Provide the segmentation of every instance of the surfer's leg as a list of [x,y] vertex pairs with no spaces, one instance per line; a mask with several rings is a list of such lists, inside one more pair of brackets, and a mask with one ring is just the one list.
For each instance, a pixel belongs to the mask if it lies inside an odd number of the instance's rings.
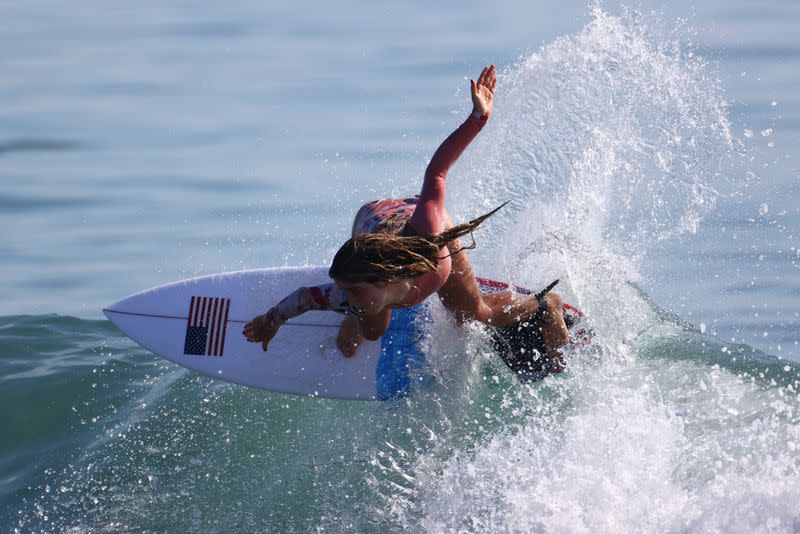
[[558,348],[569,341],[569,333],[563,318],[563,302],[559,294],[551,291],[545,297],[547,304],[547,309],[543,317],[534,317],[539,311],[538,300],[533,296],[521,295],[508,291],[501,291],[480,296],[492,311],[492,321],[486,323],[501,327],[518,323],[528,318],[532,318],[538,322],[541,329],[546,347]]
[[[502,327],[515,324],[527,318],[533,318],[539,310],[538,302],[535,296],[525,296],[506,291],[481,295],[477,282],[466,252],[462,250],[451,257],[452,264],[451,273],[444,285],[439,289],[438,294],[444,306],[454,314],[457,321],[476,320],[491,326]],[[561,367],[558,349],[569,341],[569,334],[563,319],[563,304],[557,293],[549,292],[546,297],[548,305],[546,319],[541,326],[545,345],[549,358],[554,366]],[[450,251],[461,249],[457,240],[447,246]],[[444,217],[449,225],[449,217]]]

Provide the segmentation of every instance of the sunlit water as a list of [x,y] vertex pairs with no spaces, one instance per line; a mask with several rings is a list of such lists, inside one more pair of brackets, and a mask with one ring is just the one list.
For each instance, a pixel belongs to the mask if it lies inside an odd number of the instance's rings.
[[[241,7],[221,21],[150,6],[128,25],[115,18],[108,33],[97,24],[51,68],[67,73],[86,69],[77,84],[45,99],[43,55],[32,40],[20,40],[18,57],[2,56],[32,93],[5,81],[7,128],[0,130],[2,177],[15,186],[2,193],[3,219],[18,230],[3,233],[8,291],[0,323],[0,397],[4,431],[0,436],[0,527],[24,531],[319,531],[792,532],[800,529],[800,353],[797,348],[797,213],[790,146],[780,159],[773,150],[780,128],[797,133],[800,101],[779,98],[783,69],[774,68],[771,88],[732,98],[730,90],[749,74],[723,71],[742,60],[741,43],[725,33],[760,12],[744,9],[699,45],[692,23],[645,11],[563,6],[562,36],[514,41],[524,24],[513,25],[501,45],[466,38],[483,25],[471,10],[452,15],[465,29],[448,31],[442,11],[418,19],[420,40],[404,49],[369,47],[351,33],[369,21],[409,17],[400,7],[385,15],[369,9],[329,20]],[[490,59],[502,67],[495,115],[449,179],[450,208],[459,220],[514,199],[476,235],[479,246],[472,256],[476,271],[537,288],[560,277],[559,291],[587,312],[597,335],[592,346],[568,352],[569,372],[522,387],[490,351],[479,327],[455,328],[439,306],[427,352],[436,380],[409,398],[385,403],[328,401],[266,393],[210,380],[164,362],[135,345],[99,316],[99,307],[138,289],[194,274],[241,267],[326,262],[346,231],[353,207],[375,195],[404,193],[439,139],[466,114],[463,76]],[[777,46],[760,53],[797,68],[797,42],[782,40],[783,22],[798,10],[778,4],[761,12]],[[353,80],[337,79],[335,61],[358,62],[369,49],[373,68]],[[22,36],[58,21],[7,8]],[[434,28],[460,59],[407,57],[435,47]],[[297,71],[307,55],[319,79],[337,80],[333,97]],[[301,102],[312,110],[293,119],[280,109]],[[254,55],[274,68],[253,78]],[[149,100],[159,113],[134,112]],[[60,125],[46,136],[36,124]],[[397,88],[410,83],[442,88]]]

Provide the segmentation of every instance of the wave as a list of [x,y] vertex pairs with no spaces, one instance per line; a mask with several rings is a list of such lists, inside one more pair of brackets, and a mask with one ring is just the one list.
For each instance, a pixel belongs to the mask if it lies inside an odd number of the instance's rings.
[[156,358],[122,336],[109,322],[51,315],[0,317],[0,401],[4,406],[0,444],[0,524],[8,530],[299,531],[661,531],[796,530],[800,524],[800,390],[798,366],[744,345],[729,344],[658,308],[639,286],[639,264],[656,243],[693,231],[721,195],[740,186],[725,170],[739,155],[738,141],[731,135],[725,95],[709,64],[684,43],[685,28],[665,28],[656,18],[629,11],[614,17],[595,7],[590,22],[578,33],[560,38],[503,71],[494,119],[459,169],[464,179],[452,185],[455,205],[466,217],[513,197],[514,205],[493,218],[475,260],[477,271],[533,287],[560,277],[568,300],[586,311],[597,335],[593,344],[567,353],[568,372],[521,386],[489,349],[480,327],[454,328],[441,310],[427,354],[438,379],[406,399],[383,403],[336,401],[286,396],[214,381]]

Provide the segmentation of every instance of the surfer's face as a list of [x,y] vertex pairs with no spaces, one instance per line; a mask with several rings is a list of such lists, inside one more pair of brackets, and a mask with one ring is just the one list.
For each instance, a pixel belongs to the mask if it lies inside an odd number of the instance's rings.
[[367,282],[348,282],[340,280],[336,280],[336,284],[344,291],[347,296],[349,304],[364,313],[373,315],[379,313],[393,303],[396,283],[391,283],[378,285]]

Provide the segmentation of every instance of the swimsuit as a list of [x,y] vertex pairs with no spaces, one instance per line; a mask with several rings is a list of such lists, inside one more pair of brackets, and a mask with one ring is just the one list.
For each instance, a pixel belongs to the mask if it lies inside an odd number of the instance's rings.
[[[356,214],[352,231],[354,236],[363,233],[390,233],[404,236],[439,233],[445,230],[444,216],[445,188],[447,173],[452,165],[484,126],[488,117],[472,113],[440,146],[434,154],[426,170],[421,192],[419,196],[376,200],[363,205]],[[267,313],[267,319],[280,325],[291,318],[311,310],[330,310],[347,314],[358,314],[356,310],[349,306],[344,292],[333,282],[319,286],[300,288],[285,298]],[[398,305],[404,307],[419,304],[443,285],[450,274],[451,261],[447,247],[441,250],[437,270],[426,273],[414,279],[414,285],[417,289]]]
[[385,233],[401,235],[416,235],[413,230],[409,233],[410,226],[409,222],[415,210],[421,196],[417,195],[412,197],[375,200],[363,205],[358,211],[355,217],[352,230],[352,236],[365,233]]

